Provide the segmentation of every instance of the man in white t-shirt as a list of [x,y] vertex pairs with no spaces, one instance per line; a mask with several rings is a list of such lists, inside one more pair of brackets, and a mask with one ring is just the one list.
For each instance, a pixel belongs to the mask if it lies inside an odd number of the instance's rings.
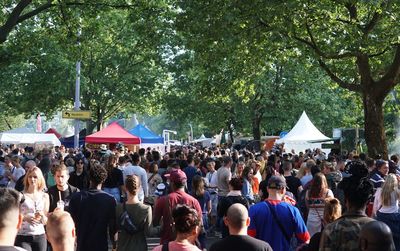
[[215,169],[215,161],[213,160],[209,160],[211,161],[208,161],[206,165],[207,165],[208,173],[206,174],[205,181],[206,186],[207,190],[210,194],[211,203],[212,205],[211,212],[210,216],[211,216],[210,226],[212,230],[216,223],[217,214],[218,198],[217,192],[218,190],[218,185],[217,172]]
[[133,155],[132,153],[132,164],[129,164],[124,168],[123,173],[123,178],[125,183],[126,177],[126,176],[131,175],[135,175],[139,177],[141,182],[141,189],[139,192],[138,196],[139,200],[143,202],[144,198],[148,196],[148,189],[147,174],[144,168],[143,168],[139,166],[140,161],[140,157],[138,153],[134,153]]

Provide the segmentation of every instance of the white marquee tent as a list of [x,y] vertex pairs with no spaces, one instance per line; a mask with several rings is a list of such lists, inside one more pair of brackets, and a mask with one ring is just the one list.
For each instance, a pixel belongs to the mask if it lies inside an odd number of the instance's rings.
[[321,143],[310,143],[310,141],[329,140],[329,138],[320,132],[314,125],[310,120],[304,110],[302,115],[296,124],[287,135],[280,139],[275,142],[278,143],[285,143],[284,147],[286,150],[286,152],[290,152],[293,149],[297,154],[301,151],[305,151],[307,149],[321,148]]
[[0,143],[5,144],[27,145],[34,145],[55,146],[60,146],[61,144],[60,140],[53,134],[28,133],[2,133],[0,136]]

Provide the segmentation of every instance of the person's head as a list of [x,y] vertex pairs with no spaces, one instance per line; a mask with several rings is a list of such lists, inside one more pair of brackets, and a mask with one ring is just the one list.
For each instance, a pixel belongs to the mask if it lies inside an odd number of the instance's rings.
[[139,154],[135,152],[135,154],[134,152],[131,156],[132,162],[134,165],[138,165],[140,162],[141,158]]
[[347,208],[351,208],[354,210],[362,210],[370,200],[373,193],[373,185],[368,177],[368,170],[366,166],[363,162],[358,161],[354,161],[348,164],[348,169],[344,175],[343,180],[338,184],[338,188],[343,190],[345,198]]
[[149,172],[153,174],[157,174],[158,172],[158,166],[157,162],[152,162],[149,167]]
[[198,235],[200,231],[201,217],[198,215],[196,210],[186,205],[177,205],[172,212],[172,215],[176,231],[178,236],[184,237],[185,239],[189,239],[189,238],[193,239],[197,238]]
[[125,187],[129,194],[130,194],[133,196],[139,195],[138,194],[139,190],[141,186],[140,180],[138,176],[134,175],[128,175],[126,178],[125,183]]
[[286,160],[282,162],[282,168],[284,172],[288,172],[292,171],[292,163],[293,162]]
[[51,244],[54,250],[66,250],[64,251],[74,250],[75,236],[76,238],[74,221],[69,213],[65,211],[58,210],[53,212],[49,214],[48,219],[46,226],[46,233],[47,239]]
[[75,163],[74,159],[70,157],[71,158],[67,158],[65,162],[66,166],[74,166],[75,164]]
[[30,169],[29,169],[24,178],[24,191],[28,191],[32,188],[38,191],[43,191],[46,187],[46,183],[43,175],[41,170],[37,167],[36,166]]
[[83,172],[84,168],[84,162],[83,158],[78,158],[74,161],[75,165],[75,171],[79,173]]
[[247,227],[248,227],[250,223],[250,219],[248,215],[248,211],[246,207],[242,204],[238,203],[233,203],[228,209],[225,217],[224,218],[224,222],[226,226],[228,226],[230,234],[236,234],[241,231],[247,231]]
[[334,221],[340,217],[342,212],[342,210],[341,205],[339,200],[335,198],[327,198],[325,201],[325,205],[323,219],[326,224],[328,224]]
[[388,174],[389,170],[389,166],[387,161],[382,160],[378,160],[377,162],[376,160],[376,167],[379,172],[383,175],[386,176]]
[[246,166],[243,170],[242,174],[242,178],[247,180],[250,181],[252,180],[254,172],[252,167],[248,165],[249,166]]
[[287,186],[285,178],[279,175],[277,176],[271,176],[269,180],[268,181],[267,191],[270,196],[272,195],[274,196],[283,197],[285,194],[286,190],[286,186]]
[[223,159],[223,166],[229,167],[231,166],[233,161],[231,157],[227,156],[224,156]]
[[386,177],[382,187],[381,196],[382,205],[385,206],[390,206],[392,203],[392,196],[393,192],[398,190],[398,182],[397,178],[395,174],[388,174]]
[[100,164],[96,164],[90,169],[89,174],[89,178],[92,186],[97,186],[103,184],[104,182],[107,178],[107,172],[105,168]]
[[170,182],[174,190],[184,188],[186,184],[187,178],[186,174],[180,169],[176,168],[174,168],[167,174],[164,175],[167,177],[169,177]]
[[20,166],[20,159],[18,155],[15,155],[11,157],[11,162],[13,166]]
[[245,166],[245,162],[243,161],[238,161],[237,165],[236,166],[236,173],[239,175],[241,175],[243,171]]
[[2,237],[0,240],[0,246],[14,246],[14,241],[18,231],[21,227],[22,223],[22,216],[20,213],[20,207],[22,196],[22,194],[13,189],[5,188],[0,188],[0,236]]
[[311,171],[311,168],[316,165],[316,162],[312,159],[308,159],[306,162],[306,163],[305,167],[306,165],[306,170]]
[[37,166],[36,165],[36,162],[32,160],[28,160],[24,165],[25,171],[26,172],[33,167]]
[[236,178],[232,178],[229,182],[229,190],[232,191],[241,191],[243,186],[243,184],[240,178],[234,177]]
[[324,161],[323,162],[323,167],[322,171],[324,174],[328,174],[334,171],[335,171],[335,167],[333,163],[332,162]]
[[318,198],[319,197],[323,196],[326,192],[328,188],[327,180],[326,179],[325,175],[321,173],[317,173],[314,177],[310,188],[310,197]]
[[54,166],[54,177],[57,187],[61,188],[67,185],[67,184],[69,177],[69,171],[67,167],[62,163]]
[[383,222],[379,221],[371,221],[361,227],[359,238],[359,247],[361,251],[377,251],[386,250],[391,251],[395,250],[394,245],[391,229]]
[[207,162],[206,167],[207,165],[207,170],[211,172],[213,172],[215,169],[215,161],[211,160]]
[[192,179],[192,191],[193,191],[195,196],[198,197],[202,197],[204,194],[205,190],[204,186],[205,186],[203,178],[199,175],[195,175]]

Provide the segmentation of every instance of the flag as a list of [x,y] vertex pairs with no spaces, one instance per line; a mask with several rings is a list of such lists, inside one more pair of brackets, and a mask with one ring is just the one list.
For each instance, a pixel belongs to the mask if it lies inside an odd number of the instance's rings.
[[40,113],[38,113],[36,119],[36,132],[42,132],[42,123]]

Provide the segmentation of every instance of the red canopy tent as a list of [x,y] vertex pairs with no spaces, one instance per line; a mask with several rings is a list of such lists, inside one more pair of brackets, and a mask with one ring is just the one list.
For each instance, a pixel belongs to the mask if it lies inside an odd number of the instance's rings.
[[135,136],[131,134],[122,127],[116,122],[114,122],[102,130],[99,131],[93,134],[86,136],[85,142],[88,143],[102,144],[103,143],[118,143],[120,142],[125,144],[129,144],[133,145],[140,144],[140,138]]
[[57,138],[61,138],[63,136],[55,130],[56,129],[50,128],[44,133],[47,134],[55,134]]

